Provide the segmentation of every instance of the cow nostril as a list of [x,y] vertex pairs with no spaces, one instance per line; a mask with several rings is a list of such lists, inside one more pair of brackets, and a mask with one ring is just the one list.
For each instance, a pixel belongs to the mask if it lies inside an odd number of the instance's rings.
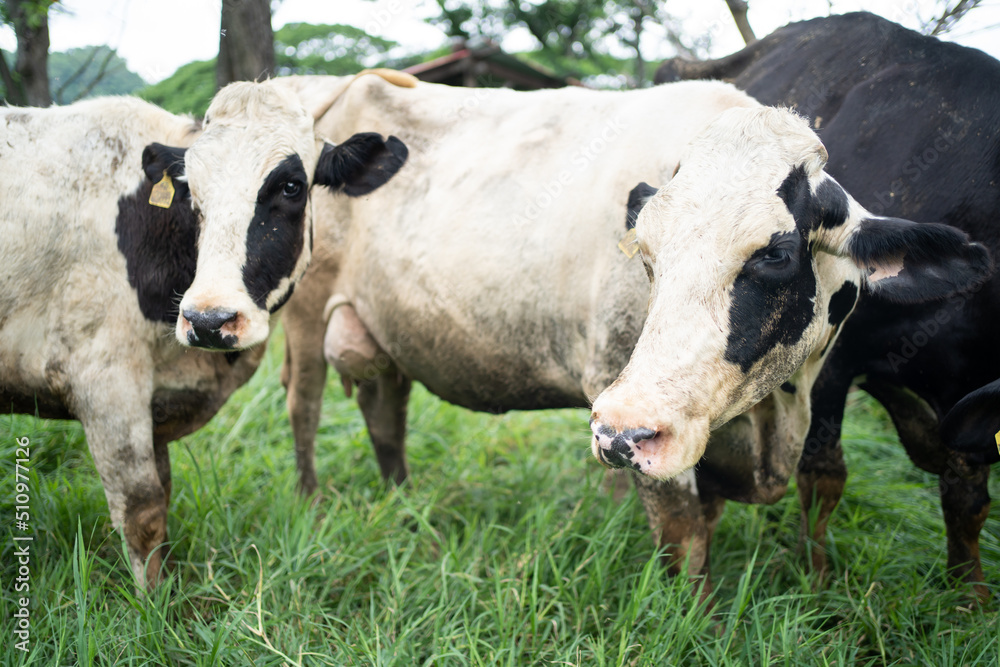
[[182,312],[184,318],[189,321],[194,329],[200,331],[218,331],[226,324],[236,319],[238,312],[229,310],[213,309],[202,311],[189,309]]
[[624,431],[623,435],[630,438],[635,442],[652,439],[656,437],[659,431],[647,428],[641,427]]

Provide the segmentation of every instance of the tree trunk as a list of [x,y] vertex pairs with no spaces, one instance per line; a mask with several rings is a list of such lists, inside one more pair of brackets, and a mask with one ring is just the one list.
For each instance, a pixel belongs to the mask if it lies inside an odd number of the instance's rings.
[[748,5],[745,0],[725,0],[733,16],[735,22],[745,43],[748,45],[758,40],[757,39],[747,19]]
[[15,106],[22,106],[27,103],[24,99],[23,93],[15,79],[4,54],[0,53],[0,79],[3,83],[5,91],[5,96],[3,101]]
[[273,74],[275,67],[275,59],[270,9],[270,0],[222,0],[220,48],[217,64],[217,86],[220,88],[234,81],[262,79]]
[[636,2],[633,12],[633,26],[635,37],[635,41],[633,45],[636,54],[635,59],[635,82],[636,88],[642,88],[645,84],[645,63],[640,49],[644,20],[647,14],[652,15],[645,2]]
[[47,65],[49,42],[47,15],[51,0],[7,0],[7,7],[17,40],[17,51],[12,77],[13,86],[8,88],[8,101],[13,104],[43,107],[51,105]]

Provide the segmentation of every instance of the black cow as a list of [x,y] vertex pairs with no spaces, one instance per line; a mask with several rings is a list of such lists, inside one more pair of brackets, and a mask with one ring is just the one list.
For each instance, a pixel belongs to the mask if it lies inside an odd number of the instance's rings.
[[[855,13],[790,24],[734,55],[708,62],[667,61],[657,71],[656,82],[710,77],[733,82],[765,104],[791,106],[809,119],[829,151],[827,171],[873,213],[925,222],[944,222],[963,229],[997,256],[1000,241],[1000,99],[1000,62],[979,51],[924,36],[868,13]],[[920,305],[895,305],[866,293],[847,323],[813,389],[812,424],[797,474],[805,533],[811,505],[821,504],[813,535],[822,547],[827,519],[841,497],[847,474],[839,441],[846,395],[854,379],[864,376],[861,386],[886,407],[910,457],[919,468],[938,474],[947,534],[949,568],[956,577],[971,582],[983,582],[977,538],[989,511],[988,464],[1000,458],[994,436],[1000,425],[999,349],[993,322],[1000,312],[1000,281],[994,278],[965,293]],[[822,548],[813,553],[813,566],[822,572],[827,564]]]

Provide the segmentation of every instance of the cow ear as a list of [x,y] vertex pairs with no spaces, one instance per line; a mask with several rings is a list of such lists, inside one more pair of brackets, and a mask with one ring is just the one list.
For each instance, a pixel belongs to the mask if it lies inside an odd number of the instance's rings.
[[354,135],[339,145],[325,144],[316,167],[314,183],[326,186],[335,191],[341,189],[349,196],[360,196],[370,193],[390,180],[404,164],[408,155],[408,150],[403,142],[392,136],[385,140],[378,133],[361,133]]
[[989,252],[984,246],[970,241],[969,237],[960,229],[937,223],[917,223],[895,218],[870,217],[862,220],[849,239],[847,251],[851,258],[866,274],[866,281],[872,292],[893,302],[912,303],[942,298],[954,293],[969,289],[986,280],[992,272],[993,266]]
[[1000,461],[1000,445],[997,440],[1000,429],[1000,380],[997,380],[968,394],[949,411],[941,423],[940,432],[944,445],[950,449],[965,453],[969,461],[974,463],[991,464]]
[[152,143],[145,148],[142,155],[142,168],[148,179],[155,183],[162,179],[164,171],[173,178],[178,178],[184,176],[184,156],[187,149],[166,146],[158,143]]
[[645,205],[656,193],[657,189],[644,182],[641,182],[630,191],[627,204],[626,231],[634,228],[640,211]]

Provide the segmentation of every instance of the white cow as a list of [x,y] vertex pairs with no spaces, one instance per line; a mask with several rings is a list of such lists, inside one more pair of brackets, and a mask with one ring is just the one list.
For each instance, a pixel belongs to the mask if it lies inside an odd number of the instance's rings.
[[[349,387],[355,384],[384,477],[400,481],[406,477],[404,442],[407,399],[413,378],[453,404],[486,411],[587,406],[623,369],[644,323],[653,268],[619,250],[628,204],[637,212],[654,191],[646,185],[628,193],[638,181],[669,182],[690,139],[728,109],[759,110],[759,104],[729,85],[707,82],[685,83],[631,92],[469,90],[426,84],[404,89],[376,78],[294,77],[258,85],[293,90],[309,108],[327,109],[316,123],[316,133],[336,140],[362,130],[398,135],[410,150],[406,166],[378,194],[349,200],[316,194],[316,236],[312,264],[284,309],[288,357],[284,374],[303,490],[314,490],[313,447],[326,371],[323,349]],[[859,272],[820,260],[814,293],[790,300],[792,319],[806,331],[794,365],[781,356],[735,357],[723,368],[728,382],[707,385],[753,399],[725,416],[709,446],[708,433],[656,471],[658,479],[636,476],[637,486],[660,544],[673,545],[673,569],[688,555],[694,572],[706,571],[708,543],[725,498],[768,503],[781,496],[795,467],[808,424],[809,391],[823,355],[857,298]],[[747,242],[700,246],[671,273],[671,288],[654,287],[651,304],[668,290],[691,321],[655,319],[646,329],[700,332],[714,342],[726,323],[700,316],[689,304],[723,299],[736,274],[718,273],[749,249],[776,265],[808,245],[785,238],[771,257],[769,235],[786,232],[787,198],[800,197],[802,180],[789,179],[785,195],[764,175],[747,168],[730,184],[725,162],[701,161],[683,172],[701,180],[716,217],[694,220],[678,239],[725,236],[719,229],[753,230]],[[594,428],[609,441],[604,463],[634,467],[632,445],[646,436],[644,425],[597,421]],[[763,348],[782,341],[783,319],[765,302],[753,327],[766,334]],[[823,156],[810,142],[796,155],[811,179],[821,172]],[[751,136],[719,136],[720,153]],[[260,154],[269,154],[269,131],[258,133]],[[241,299],[236,288],[217,297],[226,311],[225,298]],[[250,184],[238,196],[252,200],[258,185]],[[688,358],[683,348],[663,352],[670,358]],[[251,216],[248,210],[231,228],[245,228]],[[251,119],[235,112],[232,122],[249,126]],[[639,244],[648,263],[648,238],[640,235]],[[690,467],[701,458],[708,463],[696,475]],[[743,400],[721,395],[723,406]]]
[[[829,349],[832,334],[853,307],[861,284],[891,301],[908,303],[945,297],[983,280],[993,268],[988,251],[960,230],[941,224],[922,224],[870,214],[823,171],[827,152],[805,120],[786,110],[764,107],[728,110],[713,121],[687,148],[674,178],[651,198],[637,218],[637,245],[652,282],[647,320],[628,366],[592,405],[593,454],[611,466],[627,466],[654,479],[668,480],[700,461],[710,434],[761,400],[788,378],[814,372],[813,358]],[[808,410],[808,396],[803,392],[803,408]]]
[[[193,278],[197,235],[195,215],[185,200],[186,187],[169,152],[143,151],[156,141],[180,147],[192,143],[200,129],[197,123],[133,98],[106,98],[48,109],[0,109],[0,259],[0,410],[81,421],[104,488],[114,526],[122,528],[137,581],[154,583],[160,575],[171,485],[167,443],[200,428],[257,368],[264,346],[228,355],[184,348],[170,336],[177,318],[176,300]],[[148,203],[154,186],[167,173],[175,194],[158,207]]]
[[[0,131],[0,254],[4,261],[0,281],[0,405],[4,411],[81,421],[106,494],[114,525],[122,528],[137,581],[152,586],[160,577],[171,483],[167,443],[200,428],[258,367],[268,333],[269,311],[289,295],[294,280],[304,269],[312,242],[307,195],[312,172],[318,160],[323,182],[350,195],[368,192],[389,177],[406,155],[401,143],[366,134],[335,147],[312,141],[312,121],[292,94],[287,91],[255,101],[243,99],[240,112],[253,112],[256,104],[292,106],[309,139],[298,144],[282,143],[278,132],[263,155],[251,148],[254,159],[273,160],[263,190],[244,199],[232,195],[246,184],[245,157],[238,149],[221,156],[213,151],[220,133],[241,143],[247,129],[227,123],[226,95],[220,95],[203,128],[189,118],[180,118],[134,98],[109,98],[50,109],[3,109]],[[247,205],[254,216],[250,231],[245,223],[238,246],[203,227],[202,220],[222,221],[245,212]],[[212,308],[211,295],[236,283],[246,299],[231,316]],[[217,270],[206,278],[221,247],[236,275]],[[187,171],[199,178],[190,187],[185,172],[185,147],[191,145]],[[226,354],[191,349],[190,344],[212,347],[226,348]],[[173,334],[179,328],[187,345],[179,344]],[[191,286],[198,266],[200,281]]]
[[[757,105],[733,87],[717,83],[694,83],[623,93],[571,89],[525,93],[502,90],[468,90],[425,84],[406,89],[367,75],[359,78],[289,77],[233,92],[231,123],[252,129],[258,109],[242,114],[236,96],[260,96],[265,89],[287,89],[299,96],[304,108],[326,110],[315,126],[318,136],[339,139],[363,129],[400,136],[409,148],[408,163],[391,182],[371,196],[347,200],[316,192],[316,236],[311,267],[284,309],[288,358],[284,374],[303,490],[314,490],[313,447],[325,379],[324,340],[348,387],[357,382],[360,402],[384,476],[401,482],[405,477],[404,434],[409,385],[414,378],[448,401],[474,409],[491,411],[559,407],[585,407],[623,368],[642,326],[650,284],[641,263],[619,250],[630,189],[639,181],[667,182],[687,141],[724,109]],[[641,494],[659,542],[676,545],[676,561],[690,553],[695,572],[706,564],[708,538],[724,496],[749,501],[772,501],[782,494],[796,463],[804,389],[802,393],[777,395],[761,419],[746,418],[734,432],[748,449],[733,459],[743,485],[700,500],[691,473],[679,483],[653,483],[639,477]],[[258,175],[232,196],[251,202],[272,163],[247,156],[245,169]],[[240,240],[254,213],[244,204],[242,214],[216,229],[208,216],[204,233],[225,233]],[[252,135],[259,156],[278,154],[268,137],[283,135],[270,125]],[[236,312],[242,288],[232,279],[233,289],[216,293],[223,312]],[[236,142],[219,132],[218,155],[250,143],[250,130]],[[197,200],[202,179],[190,157],[188,153],[188,177]],[[200,262],[232,271],[221,252],[214,261],[202,254]],[[771,427],[772,417],[788,413],[778,434]],[[307,143],[311,134],[301,126],[298,142]],[[189,340],[182,317],[180,340]],[[641,188],[631,203],[641,205]],[[207,134],[215,121],[210,109]],[[280,132],[300,127],[290,122]]]

